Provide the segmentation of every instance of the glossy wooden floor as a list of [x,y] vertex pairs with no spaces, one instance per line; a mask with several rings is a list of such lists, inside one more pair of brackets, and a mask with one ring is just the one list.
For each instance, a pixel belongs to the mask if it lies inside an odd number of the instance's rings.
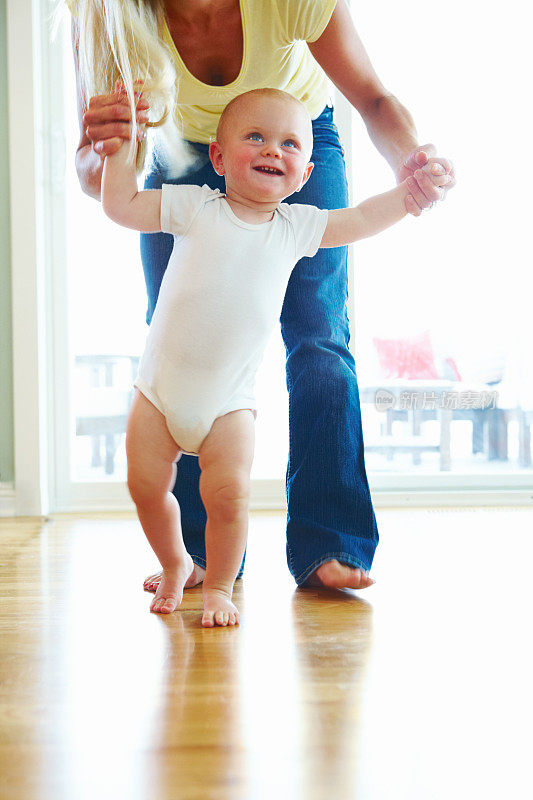
[[286,567],[283,516],[270,514],[252,516],[246,572],[234,595],[242,620],[239,628],[201,629],[201,587],[186,591],[181,611],[165,617],[148,613],[151,596],[142,591],[142,579],[157,565],[134,517],[122,515],[58,516],[44,524],[37,520],[0,520],[2,591],[0,766],[2,800],[292,800],[447,800],[533,797],[530,764],[532,744],[532,623],[533,509],[377,511],[382,540],[372,569],[377,584],[361,593],[296,589]]

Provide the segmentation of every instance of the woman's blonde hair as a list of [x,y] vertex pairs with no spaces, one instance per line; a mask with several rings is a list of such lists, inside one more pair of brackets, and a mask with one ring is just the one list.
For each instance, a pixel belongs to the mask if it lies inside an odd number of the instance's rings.
[[[122,82],[126,91],[132,115],[132,132],[129,157],[133,160],[138,130],[136,118],[134,91],[143,91],[150,103],[150,121],[146,127],[161,128],[159,140],[167,157],[177,157],[176,149],[183,142],[176,127],[177,105],[176,101],[177,81],[173,55],[161,36],[165,15],[164,0],[58,0],[64,8],[65,1],[74,14],[78,33],[77,45],[80,83],[87,108],[91,96],[113,93],[117,79]],[[146,138],[138,149],[136,166],[138,171],[142,170],[146,156]]]

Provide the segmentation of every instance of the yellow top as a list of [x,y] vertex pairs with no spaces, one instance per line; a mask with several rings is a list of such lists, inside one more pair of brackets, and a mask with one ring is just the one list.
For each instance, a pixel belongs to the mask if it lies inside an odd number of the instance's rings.
[[[235,81],[223,86],[214,86],[203,83],[191,74],[180,57],[165,22],[162,34],[164,40],[174,55],[178,82],[178,101],[179,111],[176,115],[176,122],[183,137],[191,141],[209,143],[214,137],[220,114],[229,101],[239,94],[255,88],[272,87],[289,92],[304,103],[313,119],[319,115],[328,101],[328,83],[326,75],[312,56],[306,44],[317,40],[326,28],[336,4],[336,0],[239,0],[243,34],[243,57],[240,71]],[[71,12],[76,18],[77,0],[66,0]]]

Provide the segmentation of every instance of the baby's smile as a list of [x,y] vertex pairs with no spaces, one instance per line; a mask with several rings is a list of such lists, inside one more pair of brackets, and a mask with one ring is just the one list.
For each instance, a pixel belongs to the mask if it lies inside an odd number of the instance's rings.
[[280,170],[278,168],[266,166],[257,166],[252,168],[255,170],[268,175],[275,176],[283,175],[284,173]]

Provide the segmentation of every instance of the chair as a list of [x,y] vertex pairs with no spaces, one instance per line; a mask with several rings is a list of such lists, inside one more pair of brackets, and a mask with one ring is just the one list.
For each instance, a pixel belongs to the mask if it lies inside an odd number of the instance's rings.
[[[75,356],[75,364],[79,369],[88,371],[88,387],[82,387],[78,394],[76,405],[76,436],[90,436],[92,449],[91,467],[97,468],[102,465],[101,446],[103,441],[105,449],[105,475],[113,475],[115,467],[114,460],[121,437],[125,433],[127,417],[133,394],[133,382],[137,374],[139,356],[87,354]],[[123,380],[121,385],[117,380],[117,374],[122,366],[128,376],[128,380]]]
[[[468,420],[472,422],[472,448],[474,453],[486,451],[489,459],[507,460],[507,433],[508,411],[495,402],[497,395],[494,388],[502,376],[504,361],[500,352],[491,353],[484,370],[478,370],[479,377],[466,381],[462,380],[454,358],[442,348],[435,350],[430,330],[412,336],[398,339],[373,339],[376,354],[375,375],[381,374],[382,378],[376,377],[372,385],[361,388],[361,402],[373,403],[385,416],[380,440],[364,445],[367,451],[384,452],[390,461],[396,452],[411,452],[414,464],[420,464],[422,452],[440,452],[440,470],[451,470],[451,421],[456,420]],[[423,422],[439,420],[439,441],[430,441],[422,435]],[[410,436],[392,436],[392,427],[395,420],[409,422]],[[387,405],[378,403],[380,395]]]

